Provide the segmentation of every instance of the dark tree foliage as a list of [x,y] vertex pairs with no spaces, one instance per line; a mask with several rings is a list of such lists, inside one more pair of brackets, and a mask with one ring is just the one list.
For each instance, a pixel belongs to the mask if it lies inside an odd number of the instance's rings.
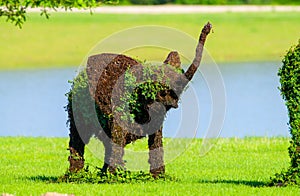
[[272,5],[276,5],[299,4],[299,0],[171,0],[178,4],[195,4],[214,5],[255,5],[266,5],[270,4]]
[[267,4],[276,5],[286,5],[290,4],[291,5],[295,4],[295,5],[300,3],[300,1],[298,0],[119,0],[119,2],[124,4],[124,2],[134,4],[152,5],[163,4],[186,4],[213,5],[244,5],[242,4],[249,5],[269,5]]
[[17,26],[21,28],[23,23],[26,21],[26,16],[28,7],[29,8],[41,8],[41,15],[43,15],[47,18],[49,18],[49,14],[48,11],[51,10],[55,10],[59,8],[62,8],[66,10],[70,10],[73,8],[79,8],[88,9],[99,5],[102,3],[108,3],[117,2],[117,0],[1,0],[0,3],[0,17],[5,17],[7,21],[11,22]]
[[173,0],[130,0],[130,3],[134,4],[147,5],[156,5],[161,4],[172,3],[176,2]]
[[282,172],[276,175],[274,179],[272,179],[272,184],[279,186],[292,185],[300,185],[300,39],[297,46],[293,47],[288,51],[283,60],[283,66],[279,70],[280,81],[281,85],[280,89],[284,100],[286,101],[286,105],[288,110],[289,120],[289,124],[291,136],[290,146],[288,150],[291,161],[290,166],[287,171]]

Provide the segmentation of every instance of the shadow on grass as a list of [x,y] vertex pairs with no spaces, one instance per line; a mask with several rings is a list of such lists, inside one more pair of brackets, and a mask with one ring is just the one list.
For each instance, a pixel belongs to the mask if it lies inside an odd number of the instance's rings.
[[267,182],[255,181],[239,180],[200,180],[199,183],[216,184],[229,184],[240,185],[244,185],[252,187],[267,187],[268,185],[268,183]]
[[38,182],[53,183],[57,183],[59,178],[61,177],[55,176],[31,176],[33,177],[28,177],[25,179],[32,181]]
[[[197,182],[204,184],[227,184],[240,185],[244,185],[252,187],[258,187],[256,188],[263,187],[269,187],[269,183],[265,182],[257,181],[237,180],[200,180]],[[53,183],[58,183],[61,177],[55,176],[31,176],[33,177],[28,177],[25,179],[36,182]]]
[[107,174],[100,175],[96,173],[90,173],[86,171],[80,171],[82,172],[74,173],[68,173],[62,176],[46,176],[42,175],[36,176],[26,177],[26,179],[34,182],[53,183],[80,183],[98,184],[105,183],[109,184],[114,183],[140,183],[149,182],[176,181],[178,180],[174,177],[168,176],[169,175],[158,176],[157,178],[153,178],[151,174],[149,173],[140,172],[120,171],[118,173],[114,174],[107,173]]

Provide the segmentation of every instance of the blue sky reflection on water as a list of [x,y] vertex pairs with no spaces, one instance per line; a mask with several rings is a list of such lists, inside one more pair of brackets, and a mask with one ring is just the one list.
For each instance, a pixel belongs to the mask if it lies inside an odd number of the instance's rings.
[[[68,80],[72,79],[76,74],[76,68],[57,69],[39,70],[4,71],[0,72],[0,106],[1,110],[0,119],[0,136],[34,136],[57,137],[68,137],[68,130],[66,126],[67,117],[64,107],[66,103],[65,93],[67,93],[70,87]],[[258,63],[253,62],[249,63],[244,63],[218,64],[224,80],[226,91],[226,114],[223,128],[220,137],[229,137],[262,136],[270,137],[277,136],[289,136],[287,123],[288,119],[286,109],[278,88],[279,84],[277,72],[281,62],[274,62]],[[166,137],[191,137],[195,134],[199,137],[204,137],[210,121],[212,102],[208,87],[200,72],[197,72],[190,86],[182,96],[180,107],[169,112],[164,127],[164,133]]]

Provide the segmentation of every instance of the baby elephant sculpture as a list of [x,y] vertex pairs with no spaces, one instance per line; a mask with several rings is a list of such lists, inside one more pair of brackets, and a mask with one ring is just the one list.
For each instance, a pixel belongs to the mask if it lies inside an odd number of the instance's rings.
[[72,88],[68,94],[68,105],[66,106],[70,131],[70,139],[69,146],[70,154],[69,158],[70,166],[69,171],[74,172],[81,170],[84,166],[84,148],[92,136],[96,137],[103,142],[105,149],[105,153],[104,164],[102,168],[103,172],[109,171],[114,173],[117,167],[124,167],[123,157],[124,153],[124,147],[128,144],[138,139],[148,136],[150,172],[153,177],[157,177],[165,172],[165,168],[163,156],[162,129],[163,120],[167,111],[172,108],[177,108],[178,99],[183,90],[192,78],[200,64],[204,45],[207,35],[211,32],[212,25],[208,22],[202,29],[196,50],[196,54],[192,63],[185,73],[181,68],[180,55],[176,52],[170,52],[163,65],[157,67],[146,74],[146,69],[144,65],[133,59],[124,55],[114,54],[101,54],[89,57],[88,60],[86,70],[81,71],[77,77],[73,81]]

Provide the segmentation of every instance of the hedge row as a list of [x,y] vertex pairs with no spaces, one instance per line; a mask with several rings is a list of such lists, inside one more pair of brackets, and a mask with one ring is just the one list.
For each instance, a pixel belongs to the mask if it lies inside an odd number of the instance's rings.
[[261,4],[272,4],[276,5],[277,4],[281,5],[280,4],[284,5],[289,4],[293,5],[294,4],[300,4],[300,0],[119,0],[120,4],[130,4],[149,5],[168,4],[199,4],[214,5],[221,4],[219,5],[223,5],[230,4],[228,5],[248,4],[258,5]]

